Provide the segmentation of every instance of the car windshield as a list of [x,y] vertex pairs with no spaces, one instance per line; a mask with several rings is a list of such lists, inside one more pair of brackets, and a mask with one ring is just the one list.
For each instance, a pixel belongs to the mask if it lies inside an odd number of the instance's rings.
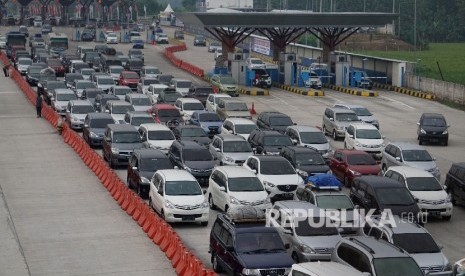
[[196,88],[195,91],[195,95],[200,96],[205,96],[205,97],[212,93],[213,93],[213,92],[212,88]]
[[120,133],[114,133],[113,136],[113,142],[116,143],[140,143],[141,141],[141,139],[138,132],[122,132]]
[[382,138],[378,130],[376,129],[360,129],[356,131],[356,138],[363,139],[382,139]]
[[60,61],[58,60],[48,60],[47,62],[48,66],[60,66],[62,65]]
[[[416,276],[420,276],[424,275],[422,271],[418,266],[414,259],[410,257],[394,257],[390,258],[375,258],[373,261],[373,265],[376,272],[376,275],[381,276],[398,276],[402,275]],[[392,268],[395,267],[395,269]]]
[[148,86],[152,84],[159,84],[159,80],[155,79],[144,79],[143,81],[143,85],[146,86]]
[[407,185],[409,190],[412,191],[439,191],[443,190],[442,186],[441,185],[435,177],[431,176],[432,177],[413,177],[407,178]]
[[157,68],[149,68],[145,69],[145,74],[160,74],[160,70]]
[[84,70],[80,70],[81,75],[84,75],[89,76],[96,71],[92,69],[86,69]]
[[285,252],[286,250],[282,241],[278,233],[274,232],[251,232],[247,233],[241,233],[237,234],[236,239],[236,243],[237,253],[248,254],[259,254],[268,253]]
[[98,78],[97,80],[98,84],[103,85],[115,85],[115,81],[111,78]]
[[103,93],[103,92],[96,90],[92,90],[90,91],[86,91],[86,97],[87,99],[91,99],[96,98],[96,96]]
[[205,132],[202,128],[198,127],[188,127],[181,130],[181,136],[184,137],[205,137],[207,136]]
[[292,145],[292,142],[288,136],[281,135],[279,136],[265,136],[263,140],[263,145],[266,146],[288,146]]
[[125,95],[132,92],[133,91],[129,88],[124,87],[123,89],[122,87],[116,88],[115,86],[114,93],[116,95]]
[[245,125],[236,124],[235,127],[235,132],[238,134],[249,134],[253,131],[257,129],[257,126],[253,124],[243,124]]
[[422,124],[424,126],[430,126],[443,127],[448,126],[443,118],[436,117],[438,118],[427,118],[423,119]]
[[383,205],[406,206],[407,206],[415,204],[414,200],[406,188],[401,187],[395,188],[397,187],[390,187],[388,188],[381,188],[375,189],[375,192],[377,196],[379,203]]
[[270,125],[273,126],[288,126],[293,125],[293,124],[292,120],[288,117],[282,116],[278,116],[280,117],[270,117]]
[[150,106],[151,104],[150,98],[144,97],[133,98],[132,99],[131,103],[135,106]]
[[245,141],[225,141],[223,144],[223,152],[252,152],[252,150],[248,142],[244,140]]
[[296,164],[299,166],[314,165],[324,165],[326,164],[321,154],[317,153],[297,153],[295,156],[296,160]]
[[258,191],[264,191],[263,185],[261,184],[260,180],[256,177],[236,177],[234,178],[229,178],[228,181],[228,185],[229,191],[236,192],[246,192],[251,191],[249,192]]
[[179,111],[176,109],[168,109],[164,110],[158,110],[158,116],[161,117],[179,117],[181,116]]
[[224,84],[232,85],[236,85],[236,82],[234,78],[230,77],[221,77],[220,80],[221,83]]
[[327,194],[329,195],[318,195],[316,200],[317,202],[317,206],[322,209],[341,210],[350,210],[354,209],[354,206],[352,202],[348,196],[344,195],[331,195]]
[[43,68],[41,67],[35,67],[31,66],[27,69],[29,69],[30,74],[39,74],[40,72]]
[[221,122],[221,120],[219,116],[215,113],[203,113],[199,114],[199,121],[204,122]]
[[201,102],[198,103],[194,102],[192,103],[184,103],[183,105],[183,109],[186,110],[203,110],[205,109]]
[[326,236],[339,235],[337,228],[333,226],[323,217],[322,218],[318,217],[310,217],[303,220],[294,220],[295,226],[295,232],[297,236]]
[[151,123],[155,123],[154,118],[150,116],[145,116],[143,117],[133,117],[131,121],[131,125],[136,126],[140,126],[142,124]]
[[187,81],[179,81],[176,83],[176,87],[179,88],[191,88],[192,84],[191,82]]
[[164,157],[166,158],[142,158],[140,161],[140,170],[143,171],[154,171],[162,169],[172,169],[173,167],[169,159],[169,158]]
[[133,106],[129,105],[114,105],[112,109],[112,114],[125,114],[130,111],[134,111],[134,110]]
[[[143,55],[142,51],[138,50],[130,50],[130,54],[133,55]],[[138,35],[140,34],[135,34]]]
[[66,93],[62,94],[57,94],[56,97],[56,101],[65,101],[76,100],[77,98],[78,97],[74,94],[69,93]]
[[113,124],[115,123],[113,119],[109,119],[109,118],[107,119],[98,119],[90,120],[89,127],[94,128],[106,128],[108,124]]
[[77,82],[76,85],[76,89],[80,89],[84,90],[82,89],[92,88],[96,88],[95,84],[91,82]]
[[244,103],[235,102],[229,103],[226,102],[225,106],[225,110],[230,111],[248,111],[247,105]]
[[300,132],[300,134],[301,142],[305,144],[326,144],[329,142],[328,141],[323,133],[324,132],[320,132],[314,131],[316,132]]
[[148,134],[148,139],[151,140],[175,140],[175,138],[171,130],[158,130],[156,131],[149,131]]
[[403,150],[402,153],[404,161],[419,162],[428,162],[433,161],[433,159],[429,153],[427,152],[429,151],[418,149],[420,150]]
[[162,83],[169,83],[173,77],[169,75],[161,75],[163,76],[158,76],[158,80]]
[[183,151],[183,157],[184,161],[209,161],[213,160],[212,156],[210,153],[207,149],[186,149],[184,150]]
[[261,161],[260,169],[260,173],[266,175],[281,175],[296,174],[295,170],[287,160],[274,160],[272,161]]
[[441,252],[440,249],[430,234],[426,233],[404,233],[402,234],[393,234],[392,239],[393,237],[393,243],[406,251],[411,254],[430,253],[437,253]]
[[166,195],[175,196],[187,196],[202,195],[203,193],[201,188],[197,181],[167,181],[165,184],[165,191]]
[[32,64],[32,60],[30,59],[19,59],[18,64],[23,65],[30,65]]
[[47,84],[47,88],[50,90],[64,88],[62,89],[66,89],[67,87],[65,83],[60,81],[61,82],[48,82]]
[[75,74],[77,75],[67,75],[65,78],[66,82],[71,83],[72,83],[76,80],[82,80],[84,79],[82,75],[78,74],[80,75]]
[[351,154],[347,156],[347,161],[349,165],[359,165],[357,166],[364,165],[375,165],[377,164],[376,161],[371,155],[367,154]]
[[132,73],[127,73],[123,74],[123,78],[126,79],[139,79],[139,75],[138,74],[134,72],[135,73],[130,72]]
[[170,101],[170,102],[172,101],[173,102],[177,100],[177,99],[182,97],[183,96],[179,93],[165,93],[164,95],[165,101]]
[[120,74],[123,70],[124,72],[124,68],[120,67],[122,68],[117,67],[115,68],[110,68],[110,74]]
[[72,111],[73,114],[86,114],[95,111],[93,107],[94,106],[80,105],[75,105],[77,106],[73,106]]
[[351,108],[351,110],[353,110],[356,114],[358,116],[372,116],[372,115],[369,111],[368,109],[364,108]]
[[336,113],[335,117],[336,121],[348,121],[346,122],[355,121],[360,121],[355,113]]

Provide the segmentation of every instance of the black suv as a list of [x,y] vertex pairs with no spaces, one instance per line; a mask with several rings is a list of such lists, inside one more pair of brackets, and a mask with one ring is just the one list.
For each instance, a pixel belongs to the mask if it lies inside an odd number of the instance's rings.
[[130,156],[135,149],[139,149],[144,148],[140,135],[135,127],[127,124],[109,124],[105,130],[105,132],[102,147],[103,148],[102,153],[104,159],[108,161],[111,168],[120,165],[127,165]]
[[453,163],[446,176],[445,182],[445,186],[447,186],[447,191],[451,197],[451,202],[455,205],[458,201],[465,202],[465,162],[459,163]]
[[214,271],[218,273],[225,271],[227,275],[271,275],[275,276],[288,275],[290,271],[293,261],[286,252],[288,245],[284,245],[282,240],[274,227],[267,227],[265,224],[265,216],[263,212],[250,206],[236,208],[232,208],[225,214],[218,214],[211,231],[209,250]]
[[96,96],[94,100],[94,107],[96,111],[100,112],[104,112],[105,110],[106,103],[111,100],[116,100],[114,101],[121,100],[116,95],[108,94],[100,94]]
[[418,123],[417,122],[418,127],[417,132],[417,139],[421,145],[425,142],[434,142],[441,143],[445,146],[449,145],[448,144],[448,131],[449,125],[447,125],[445,118],[442,114],[432,113],[423,113]]
[[293,144],[289,136],[280,133],[276,131],[271,131],[253,130],[248,137],[248,141],[254,151],[255,154],[278,155],[284,146],[292,146]]
[[179,167],[184,169],[189,172],[200,181],[200,180],[204,180],[207,184],[210,176],[215,165],[213,157],[208,149],[204,146],[202,146],[195,142],[191,141],[175,141],[171,146],[168,155],[173,164]]
[[309,176],[316,174],[326,174],[331,170],[322,156],[317,150],[310,148],[302,146],[288,146],[281,149],[280,155],[287,159],[293,166],[298,174],[304,179],[305,179]]
[[208,146],[208,145],[211,141],[207,134],[200,126],[190,125],[180,125],[178,126],[172,130],[174,135],[177,140],[186,141],[193,141],[203,146]]
[[157,98],[157,103],[165,103],[174,105],[174,104],[178,98],[182,98],[183,97],[182,94],[174,90],[174,91],[170,89],[170,90],[165,89],[164,91],[161,91]]
[[166,169],[173,169],[174,167],[170,160],[162,151],[155,149],[137,149],[132,153],[128,163],[127,174],[127,183],[129,187],[136,190],[138,195],[144,198],[148,197],[148,193],[150,188],[150,181],[157,170]]
[[261,112],[258,116],[257,121],[256,123],[259,128],[263,130],[275,130],[279,132],[284,134],[286,130],[287,127],[292,125],[294,124],[291,118],[287,115],[280,112],[271,112],[265,111],[267,112]]
[[206,101],[209,95],[214,93],[213,88],[210,86],[202,86],[200,87],[196,87],[191,91],[189,91],[188,96],[189,97],[199,100],[205,107]]
[[88,113],[84,121],[82,136],[85,141],[92,147],[97,146],[101,146],[102,144],[104,133],[106,128],[108,124],[115,124],[113,117],[108,113],[98,113],[94,112],[92,113]]
[[389,210],[393,213],[391,214],[417,222],[422,222],[420,215],[420,210],[415,199],[405,185],[395,180],[382,176],[368,176],[361,176],[354,179],[350,192],[350,199],[357,205],[366,210],[375,209],[375,214],[379,214],[385,210]]

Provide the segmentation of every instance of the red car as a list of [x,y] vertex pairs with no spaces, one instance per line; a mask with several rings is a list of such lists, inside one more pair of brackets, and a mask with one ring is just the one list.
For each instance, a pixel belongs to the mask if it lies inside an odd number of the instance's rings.
[[65,71],[65,69],[63,65],[59,59],[47,59],[47,63],[48,67],[52,68],[56,73],[56,76],[59,77],[64,77]]
[[350,150],[340,149],[335,151],[333,157],[331,157],[329,165],[333,173],[339,180],[343,182],[346,187],[350,187],[355,177],[363,175],[379,175],[381,172],[381,168],[373,157],[369,154],[363,151],[355,150]]
[[130,71],[122,71],[120,74],[120,76],[118,82],[119,85],[126,86],[130,87],[133,91],[137,90],[137,86],[139,82],[139,76],[136,72]]
[[181,123],[183,122],[182,116],[177,108],[176,109],[173,105],[167,104],[154,104],[150,110],[148,111],[153,117],[156,123],[159,123],[166,124],[168,121],[176,119],[177,120]]

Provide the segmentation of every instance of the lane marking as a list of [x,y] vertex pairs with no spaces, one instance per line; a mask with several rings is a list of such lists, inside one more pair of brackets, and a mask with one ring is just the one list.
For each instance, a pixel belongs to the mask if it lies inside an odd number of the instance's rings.
[[411,109],[415,109],[415,108],[400,101],[395,100],[391,98],[383,96],[378,96],[381,98],[383,98],[389,100],[389,101],[397,103],[407,107]]

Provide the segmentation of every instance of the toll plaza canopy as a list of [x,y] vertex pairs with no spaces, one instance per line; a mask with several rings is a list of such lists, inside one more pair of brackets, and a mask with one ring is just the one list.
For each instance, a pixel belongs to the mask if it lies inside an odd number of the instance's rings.
[[186,25],[202,27],[216,38],[223,43],[223,51],[233,52],[235,47],[247,37],[256,31],[269,39],[273,47],[274,59],[276,60],[280,52],[285,51],[285,47],[294,41],[304,33],[309,32],[317,37],[323,44],[323,60],[326,62],[330,52],[334,50],[336,46],[351,35],[356,32],[362,27],[380,27],[390,23],[398,17],[398,14],[390,13],[354,13],[350,12],[340,13],[321,13],[302,11],[245,12],[235,10],[219,8],[220,9],[194,13],[176,13],[176,16]]

